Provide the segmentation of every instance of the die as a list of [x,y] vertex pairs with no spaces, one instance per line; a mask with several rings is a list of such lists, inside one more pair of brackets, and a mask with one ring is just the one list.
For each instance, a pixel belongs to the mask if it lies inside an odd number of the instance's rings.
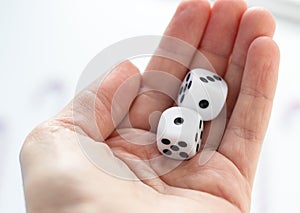
[[179,90],[178,95],[177,102],[178,106],[185,107],[192,109],[198,112],[202,117],[204,121],[212,120],[212,119],[216,118],[221,111],[226,101],[228,90],[226,82],[219,76],[215,73],[204,69],[197,68],[190,71],[186,76]]
[[193,110],[187,108],[181,107],[171,107],[164,111],[161,116],[159,122],[157,130],[157,146],[159,151],[166,157],[178,160],[186,160],[191,158],[196,155],[200,148],[202,139],[204,122],[200,114]]

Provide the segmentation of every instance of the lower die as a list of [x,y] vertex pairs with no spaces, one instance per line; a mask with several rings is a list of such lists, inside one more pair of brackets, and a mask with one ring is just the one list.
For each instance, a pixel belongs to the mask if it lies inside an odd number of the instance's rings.
[[187,108],[181,107],[171,107],[164,111],[161,116],[158,126],[157,133],[157,146],[159,151],[166,157],[178,160],[184,160],[189,159],[196,155],[200,148],[201,143],[202,139],[203,129],[203,120],[201,116],[195,111]]

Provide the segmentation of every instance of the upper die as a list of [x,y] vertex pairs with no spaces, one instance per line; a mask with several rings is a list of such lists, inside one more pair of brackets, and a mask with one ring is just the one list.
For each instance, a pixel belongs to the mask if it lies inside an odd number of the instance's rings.
[[216,118],[221,111],[226,101],[228,90],[226,82],[218,75],[216,73],[203,69],[197,68],[190,71],[186,76],[179,90],[177,101],[178,106],[185,107],[192,109],[198,112],[202,117],[204,121],[212,120],[212,119]]
[[202,139],[203,131],[203,121],[201,117],[198,113],[193,110],[187,108],[179,107],[171,107],[164,111],[161,116],[158,126],[157,131],[157,146],[159,151],[166,157],[178,160],[184,160],[189,159],[196,155],[200,148]]

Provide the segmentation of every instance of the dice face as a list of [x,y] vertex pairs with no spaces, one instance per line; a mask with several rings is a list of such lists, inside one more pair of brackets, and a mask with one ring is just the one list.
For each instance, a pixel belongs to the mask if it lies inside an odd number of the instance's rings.
[[193,110],[187,108],[179,107],[171,107],[163,112],[160,118],[157,131],[157,146],[159,151],[165,156],[173,159],[180,160],[184,160],[189,159],[196,155],[200,148],[202,139],[203,129],[204,124],[202,118],[198,113]]
[[216,118],[221,111],[226,101],[227,93],[228,91],[226,82],[219,76],[217,74],[204,69],[196,68],[198,69],[191,70],[186,76],[179,90],[177,102],[178,106],[189,108],[194,110],[198,112],[202,117],[204,121],[212,120],[212,119]]

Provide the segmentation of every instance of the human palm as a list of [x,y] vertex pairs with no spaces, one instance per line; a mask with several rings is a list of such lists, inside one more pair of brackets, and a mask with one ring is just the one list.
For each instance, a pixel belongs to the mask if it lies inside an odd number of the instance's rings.
[[[99,89],[97,82],[85,89],[58,115],[37,127],[27,138],[21,153],[21,158],[25,195],[28,212],[160,212],[164,211],[185,212],[249,212],[252,186],[260,150],[270,115],[276,85],[279,56],[278,48],[272,39],[275,26],[272,16],[263,9],[248,9],[244,1],[217,1],[212,8],[207,1],[195,1],[182,1],[166,30],[165,35],[178,38],[192,45],[207,57],[218,74],[226,80],[229,91],[226,104],[228,117],[225,132],[219,147],[206,164],[199,165],[200,153],[192,159],[181,163],[166,172],[162,172],[161,167],[167,165],[173,165],[175,161],[161,157],[159,163],[150,161],[160,156],[155,146],[155,133],[149,130],[155,129],[149,120],[153,112],[163,110],[173,105],[172,99],[161,93],[153,91],[139,94],[144,78],[131,63],[125,62],[116,67],[102,83]],[[187,71],[182,65],[161,57],[153,57],[146,70],[159,70],[183,80]],[[90,159],[83,153],[82,147],[85,147]],[[100,170],[90,160],[95,161]],[[118,89],[123,82],[122,89]],[[116,97],[117,90],[120,94]]]

